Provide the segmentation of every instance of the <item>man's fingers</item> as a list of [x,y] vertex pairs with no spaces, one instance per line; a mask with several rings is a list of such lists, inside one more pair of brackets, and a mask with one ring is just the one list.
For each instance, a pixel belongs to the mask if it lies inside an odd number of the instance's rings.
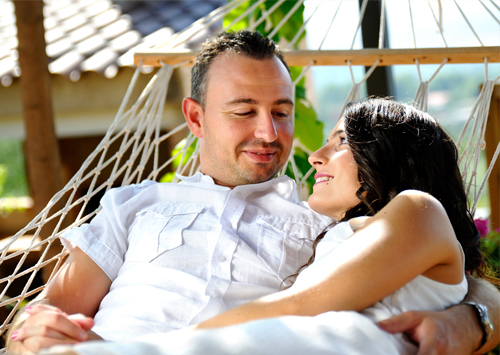
[[380,322],[378,324],[379,327],[385,331],[391,333],[398,333],[407,332],[413,329],[420,324],[421,318],[419,314],[412,312],[406,312],[401,314]]

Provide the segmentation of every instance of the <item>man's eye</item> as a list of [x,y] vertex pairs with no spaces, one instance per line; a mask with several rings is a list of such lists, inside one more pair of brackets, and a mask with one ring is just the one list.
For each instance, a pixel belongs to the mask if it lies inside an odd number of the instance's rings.
[[287,113],[280,112],[276,112],[275,115],[278,118],[283,119],[287,119],[289,118],[289,114]]
[[237,116],[247,116],[251,114],[252,112],[250,111],[246,111],[248,112],[235,112],[234,114]]

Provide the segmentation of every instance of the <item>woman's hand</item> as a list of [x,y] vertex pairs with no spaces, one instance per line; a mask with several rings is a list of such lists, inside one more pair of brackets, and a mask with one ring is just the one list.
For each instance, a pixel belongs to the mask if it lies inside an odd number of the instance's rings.
[[7,349],[10,353],[35,353],[44,348],[59,344],[72,344],[89,340],[89,332],[91,338],[94,339],[96,335],[90,331],[94,323],[93,319],[80,314],[69,315],[54,306],[43,304],[36,304],[25,309],[23,316],[24,323],[17,329],[9,334],[9,341]]

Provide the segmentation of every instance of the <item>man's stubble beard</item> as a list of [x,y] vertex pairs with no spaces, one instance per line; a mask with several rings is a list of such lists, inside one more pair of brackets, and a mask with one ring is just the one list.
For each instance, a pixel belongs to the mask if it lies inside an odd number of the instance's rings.
[[[258,140],[250,142],[246,141],[239,144],[233,152],[223,149],[216,151],[209,149],[209,154],[211,161],[209,165],[217,168],[218,176],[212,176],[216,182],[222,185],[235,186],[265,182],[275,177],[279,172],[286,162],[288,157],[284,158],[285,152],[281,143],[276,142],[268,143],[264,143]],[[249,147],[259,147],[272,148],[276,149],[276,164],[265,163],[245,164],[241,161],[243,153],[243,149]],[[217,146],[212,143],[212,136],[205,134],[205,146],[212,147]],[[221,152],[225,159],[218,158]],[[264,168],[268,168],[263,170],[259,168],[259,165]],[[202,161],[205,158],[201,157]]]

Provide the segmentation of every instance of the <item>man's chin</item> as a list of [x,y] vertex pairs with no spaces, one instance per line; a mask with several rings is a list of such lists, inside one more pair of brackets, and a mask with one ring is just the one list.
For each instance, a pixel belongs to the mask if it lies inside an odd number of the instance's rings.
[[256,172],[245,174],[243,177],[246,182],[246,184],[252,184],[261,183],[269,180],[273,178],[278,174],[279,170],[274,172],[274,168],[272,171],[265,171],[256,173]]

